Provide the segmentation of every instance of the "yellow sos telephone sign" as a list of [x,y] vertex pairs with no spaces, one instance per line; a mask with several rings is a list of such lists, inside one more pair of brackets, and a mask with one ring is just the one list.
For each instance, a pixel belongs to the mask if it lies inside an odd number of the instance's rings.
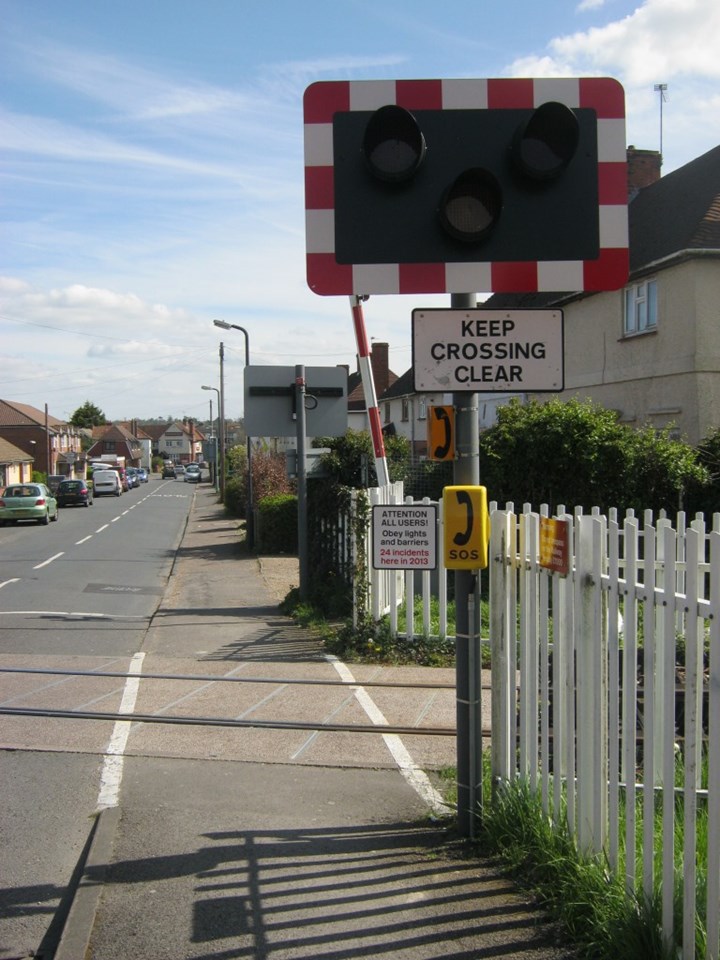
[[447,569],[481,569],[488,567],[488,551],[490,528],[489,516],[487,504],[487,491],[484,486],[446,486],[443,491],[444,562]]

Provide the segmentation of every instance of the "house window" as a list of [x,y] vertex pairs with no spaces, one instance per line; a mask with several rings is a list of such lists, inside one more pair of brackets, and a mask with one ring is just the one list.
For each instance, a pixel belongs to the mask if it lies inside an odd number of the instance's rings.
[[427,398],[424,396],[419,396],[418,399],[418,419],[422,420],[427,418]]
[[624,331],[626,335],[640,334],[657,328],[657,284],[655,279],[627,287],[625,291]]
[[116,442],[112,440],[104,440],[102,447],[104,452],[109,453],[114,453],[116,449]]
[[390,422],[391,412],[391,405],[389,402],[384,405],[384,421],[386,424]]
[[401,418],[403,422],[407,422],[409,419],[409,406],[410,406],[408,398],[402,398],[402,407]]

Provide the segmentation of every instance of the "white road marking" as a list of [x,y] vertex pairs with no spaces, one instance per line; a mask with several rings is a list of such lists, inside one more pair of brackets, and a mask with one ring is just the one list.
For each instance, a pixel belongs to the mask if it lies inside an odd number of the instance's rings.
[[109,525],[110,524],[105,524],[99,528],[94,532],[99,533],[105,530]]
[[[383,738],[401,773],[408,783],[428,805],[435,815],[444,815],[448,813],[448,806],[439,793],[435,790],[425,772],[416,765],[399,736],[395,734],[382,734]],[[389,726],[387,720],[362,685],[355,680],[351,672],[344,663],[332,655],[325,655],[325,659],[331,663],[343,681],[354,686],[357,700],[373,724],[380,726]]]
[[[128,721],[116,721],[105,755],[101,777],[97,804],[98,808],[109,808],[118,806],[124,763],[124,753],[132,722]],[[140,675],[145,654],[140,651],[133,656],[127,673],[135,675],[127,678],[118,713],[131,714],[134,710],[139,688]]]
[[5,586],[12,583],[19,582],[20,582],[20,578],[13,578],[6,580],[7,581],[0,582],[0,589]]
[[75,542],[75,545],[80,545],[89,540],[92,539],[92,535],[89,535],[84,538],[80,540]]
[[32,568],[35,570],[40,569],[46,566],[63,555],[64,555],[64,551],[51,557],[37,565]]
[[44,610],[9,610],[7,611],[0,611],[0,616],[45,616],[66,617],[70,618],[77,617],[89,619],[102,619],[126,621],[145,621],[150,619],[148,616],[120,614],[115,615],[102,613],[94,611],[66,611]]

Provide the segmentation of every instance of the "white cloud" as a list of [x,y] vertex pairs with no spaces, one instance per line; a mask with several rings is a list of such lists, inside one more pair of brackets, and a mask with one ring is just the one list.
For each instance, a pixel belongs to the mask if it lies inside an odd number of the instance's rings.
[[646,0],[631,15],[602,26],[555,38],[549,44],[550,54],[536,58],[524,58],[512,64],[507,72],[512,73],[517,63],[526,71],[533,62],[544,75],[552,68],[563,74],[589,68],[595,73],[606,72],[623,76],[628,84],[637,85],[663,81],[689,74],[714,79],[720,78],[720,60],[717,56],[717,38],[720,33],[720,5],[714,0]]
[[24,293],[30,290],[30,285],[27,281],[14,277],[10,277],[0,276],[0,293],[4,293],[13,296]]

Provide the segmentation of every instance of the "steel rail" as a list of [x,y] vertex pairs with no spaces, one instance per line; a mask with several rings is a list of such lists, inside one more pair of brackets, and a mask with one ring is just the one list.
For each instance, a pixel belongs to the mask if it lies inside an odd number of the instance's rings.
[[[411,736],[433,736],[456,737],[456,728],[442,727],[411,727],[386,725],[338,724],[317,722],[257,720],[247,720],[216,717],[164,716],[149,714],[127,713],[114,713],[49,709],[40,708],[4,707],[0,708],[0,715],[15,716],[112,721],[122,721],[134,723],[151,723],[223,727],[296,730],[357,733],[392,734]],[[483,735],[489,736],[489,731],[483,731]]]
[[118,678],[177,680],[240,683],[267,683],[355,687],[404,688],[413,688],[437,690],[455,690],[455,683],[437,683],[427,682],[355,680],[351,682],[334,679],[292,679],[284,678],[191,674],[164,674],[152,673],[130,674],[122,672],[105,671],[101,672],[55,668],[0,667],[0,673],[40,674],[53,675]]

